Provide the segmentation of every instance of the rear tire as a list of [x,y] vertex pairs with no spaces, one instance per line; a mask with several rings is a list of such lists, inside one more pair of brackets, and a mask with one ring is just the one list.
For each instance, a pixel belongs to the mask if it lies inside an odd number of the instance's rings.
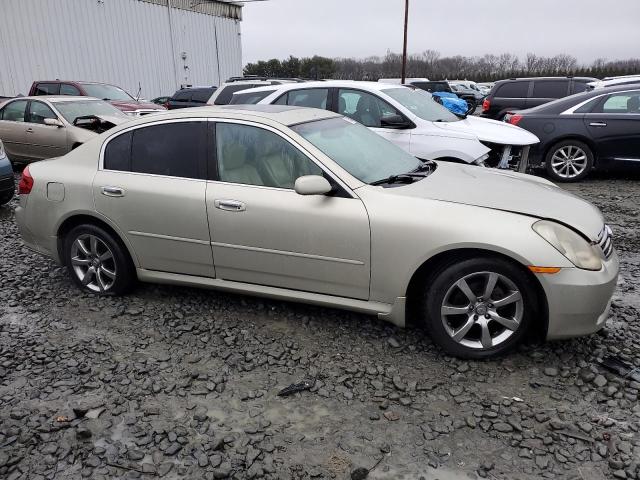
[[125,247],[120,240],[104,229],[93,224],[83,224],[73,228],[65,237],[63,247],[63,260],[74,283],[82,290],[88,293],[103,295],[121,295],[131,290],[136,280],[135,268]]
[[501,355],[509,351],[522,341],[538,311],[538,298],[533,280],[517,266],[505,260],[489,257],[480,257],[447,264],[434,273],[422,288],[418,310],[422,321],[432,340],[448,353],[461,358],[482,359]]
[[591,172],[594,162],[594,156],[589,146],[582,142],[570,139],[558,143],[552,146],[545,158],[545,167],[548,174],[554,181],[568,183],[573,182],[577,182],[583,179]]

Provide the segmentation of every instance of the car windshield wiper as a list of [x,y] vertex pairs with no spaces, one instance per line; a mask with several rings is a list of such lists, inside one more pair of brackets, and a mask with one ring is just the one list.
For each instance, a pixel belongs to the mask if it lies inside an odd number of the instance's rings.
[[[369,185],[374,185],[374,186],[387,184],[400,183],[404,183],[408,184],[413,183],[416,179],[416,175],[410,173],[402,174],[392,175],[388,177],[369,183]],[[422,176],[421,174],[417,176]]]

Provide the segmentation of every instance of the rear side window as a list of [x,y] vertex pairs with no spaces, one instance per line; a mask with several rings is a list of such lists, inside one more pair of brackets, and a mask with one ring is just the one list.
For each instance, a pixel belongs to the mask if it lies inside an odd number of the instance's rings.
[[207,138],[206,129],[206,122],[179,122],[139,128],[133,131],[131,154],[131,171],[134,172],[178,177],[203,179],[206,177],[205,172]]
[[191,97],[192,93],[189,89],[185,91],[179,91],[175,93],[172,99],[174,101],[186,102],[191,100]]
[[234,94],[229,104],[240,104],[247,105],[256,104],[276,90],[268,90],[264,91],[250,93],[242,93],[242,92]]
[[131,149],[132,131],[120,135],[110,141],[106,147],[104,157],[104,168],[108,170],[130,171],[131,167],[130,163],[131,157]]
[[585,82],[573,81],[572,93],[580,93],[584,92],[588,90],[588,84],[589,83]]
[[533,98],[561,98],[567,96],[568,92],[568,81],[562,80],[534,81]]
[[326,109],[327,105],[328,95],[329,89],[302,89],[300,90],[293,90],[288,93],[287,105],[306,107],[311,108]]
[[526,98],[527,96],[529,86],[529,82],[526,81],[522,82],[511,82],[501,85],[495,94],[495,97],[510,98]]
[[25,122],[25,112],[28,101],[24,100],[19,100],[10,103],[5,106],[0,112],[0,119],[7,121],[21,122]]
[[206,103],[214,92],[214,89],[201,89],[197,90],[192,91],[192,100],[193,102]]
[[233,85],[229,85],[223,88],[222,90],[216,98],[213,104],[220,105],[224,105],[228,104],[231,100],[233,93],[243,90],[264,86],[263,84],[237,84]]
[[68,84],[62,84],[60,87],[60,95],[81,96],[79,89],[72,85]]
[[58,95],[60,91],[60,85],[58,84],[44,83],[40,83],[36,85],[36,89],[34,95]]
[[204,179],[206,175],[206,165],[207,135],[206,122],[180,122],[144,127],[120,135],[109,142],[106,147],[104,157],[104,168],[110,170],[127,171],[185,178]]

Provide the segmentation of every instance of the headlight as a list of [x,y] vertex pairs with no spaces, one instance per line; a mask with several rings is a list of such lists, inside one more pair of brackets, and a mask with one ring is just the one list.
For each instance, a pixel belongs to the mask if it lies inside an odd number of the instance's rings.
[[588,270],[599,270],[603,267],[601,257],[595,246],[589,243],[582,237],[572,230],[560,224],[550,221],[542,220],[537,222],[533,225],[533,229],[577,267]]
[[6,154],[4,147],[4,146],[1,140],[0,141],[0,157],[4,157]]

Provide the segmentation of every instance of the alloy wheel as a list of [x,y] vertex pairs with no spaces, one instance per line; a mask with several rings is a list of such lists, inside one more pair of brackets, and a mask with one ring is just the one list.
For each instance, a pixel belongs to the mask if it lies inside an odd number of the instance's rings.
[[561,178],[570,179],[577,177],[583,173],[587,167],[588,163],[587,153],[581,147],[570,145],[566,145],[555,151],[551,159],[551,167],[556,174]]
[[507,277],[499,273],[483,271],[469,274],[460,279],[450,287],[444,297],[441,308],[441,320],[447,334],[456,342],[469,348],[478,349],[488,349],[499,345],[504,342],[518,330],[522,321],[524,310],[524,301],[522,295],[516,285]]
[[92,291],[102,293],[109,291],[113,286],[116,280],[116,265],[114,255],[105,242],[95,235],[89,234],[84,234],[77,237],[71,246],[71,266],[74,273],[83,285]]

